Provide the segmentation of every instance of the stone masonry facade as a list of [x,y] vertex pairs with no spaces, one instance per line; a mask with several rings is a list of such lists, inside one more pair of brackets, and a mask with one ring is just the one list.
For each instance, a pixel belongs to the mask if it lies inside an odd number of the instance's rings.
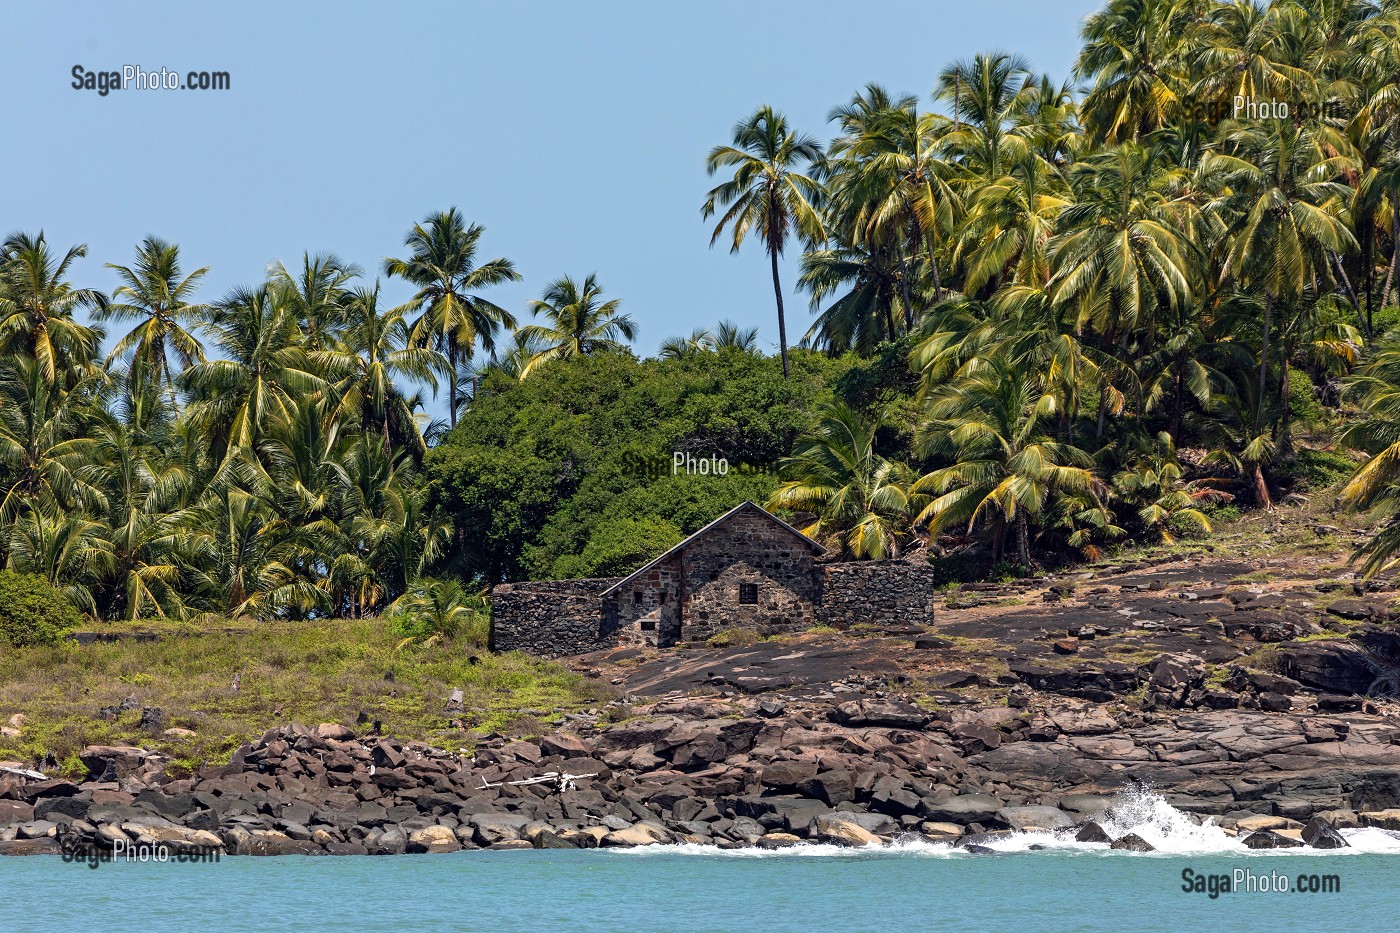
[[934,575],[926,563],[897,561],[826,563],[823,547],[750,502],[730,511],[628,577],[502,584],[493,591],[491,648],[498,651],[517,650],[544,657],[566,656],[623,645],[667,647],[682,643],[699,643],[728,628],[751,629],[763,635],[802,631],[821,624],[844,628],[863,623],[883,626],[929,624],[933,617]]

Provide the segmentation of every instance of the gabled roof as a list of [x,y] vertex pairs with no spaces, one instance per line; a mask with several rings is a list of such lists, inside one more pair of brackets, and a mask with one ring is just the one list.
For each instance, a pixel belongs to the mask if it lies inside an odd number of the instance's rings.
[[824,553],[826,548],[800,531],[768,512],[751,501],[747,501],[726,512],[659,556],[622,579],[601,593],[600,597],[605,598],[622,588],[641,575],[660,564],[725,523],[740,512],[751,510],[796,538],[802,544],[818,554]]

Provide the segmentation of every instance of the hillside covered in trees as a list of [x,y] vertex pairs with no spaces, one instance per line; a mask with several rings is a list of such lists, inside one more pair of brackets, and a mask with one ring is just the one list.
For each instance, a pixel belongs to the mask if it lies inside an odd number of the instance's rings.
[[[85,252],[21,231],[0,246],[0,568],[47,579],[79,611],[106,620],[213,614],[259,619],[366,616],[391,610],[448,618],[478,587],[508,579],[615,574],[661,551],[738,501],[755,498],[857,559],[893,557],[922,542],[934,558],[1019,568],[1080,559],[1121,543],[1208,533],[1218,510],[1273,507],[1345,479],[1345,505],[1396,509],[1400,475],[1400,4],[1392,0],[1111,0],[1087,21],[1074,75],[1043,76],[1014,54],[993,50],[929,69],[932,94],[908,95],[873,84],[832,105],[829,143],[798,130],[774,107],[759,107],[704,159],[715,187],[696,186],[697,217],[674,217],[772,270],[774,293],[733,299],[777,304],[778,355],[764,355],[756,335],[727,322],[669,338],[654,357],[638,358],[636,325],[596,275],[541,283],[540,298],[518,314],[491,301],[491,287],[519,277],[509,258],[491,258],[487,233],[453,210],[427,216],[375,270],[416,289],[407,305],[387,308],[374,275],[332,256],[309,255],[223,297],[205,296],[177,245],[151,237],[115,266],[123,284],[110,296],[83,286]],[[778,255],[798,252],[809,327],[784,302]],[[674,453],[726,458],[727,476],[669,475]],[[1400,543],[1400,526],[1389,521],[1364,551],[1368,571],[1380,570]],[[424,392],[447,398],[447,424],[423,417]]]

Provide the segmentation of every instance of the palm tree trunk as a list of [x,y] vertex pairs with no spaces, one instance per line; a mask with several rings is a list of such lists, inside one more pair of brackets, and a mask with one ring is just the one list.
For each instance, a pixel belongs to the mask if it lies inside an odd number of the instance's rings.
[[1265,404],[1267,396],[1267,372],[1269,345],[1272,320],[1272,294],[1266,290],[1265,311],[1263,325],[1260,355],[1260,363],[1258,377],[1256,411],[1254,425],[1254,432],[1256,436],[1262,428]]
[[1373,333],[1374,269],[1374,222],[1364,224],[1364,235],[1362,239],[1362,262],[1365,273],[1365,294],[1366,334],[1369,341]]
[[1282,420],[1280,432],[1280,439],[1282,444],[1286,449],[1288,445],[1290,422],[1289,373],[1289,354],[1287,345],[1285,342],[1281,365],[1281,379],[1278,396],[1282,412]]
[[788,345],[786,335],[783,299],[780,282],[777,250],[770,248],[771,270],[776,302],[783,376],[786,381],[789,377]]
[[1184,373],[1185,353],[1180,353],[1177,358],[1174,385],[1174,392],[1173,407],[1169,430],[1174,444],[1180,444],[1182,426],[1184,402]]
[[1273,504],[1260,464],[1256,462],[1250,465],[1250,471],[1257,503],[1269,511],[1273,511]]
[[1029,572],[1032,566],[1029,548],[1028,522],[1023,510],[1019,510],[1017,518],[1017,551],[1018,561],[1024,570]]
[[449,423],[451,428],[455,428],[457,421],[457,347],[455,338],[450,338],[448,342],[448,355],[450,371],[449,378]]
[[1383,309],[1388,307],[1398,259],[1400,259],[1400,199],[1394,199],[1392,222],[1392,255],[1387,274],[1380,304]]
[[1342,258],[1334,251],[1328,250],[1339,274],[1344,290],[1356,313],[1366,340],[1369,342],[1371,338],[1370,325],[1368,320],[1362,313],[1358,297],[1346,271]]

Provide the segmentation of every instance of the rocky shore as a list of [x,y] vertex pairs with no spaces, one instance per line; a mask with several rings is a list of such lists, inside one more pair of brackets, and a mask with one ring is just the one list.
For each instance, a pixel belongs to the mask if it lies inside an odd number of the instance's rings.
[[1047,829],[1124,848],[1144,848],[1142,839],[1108,835],[1115,793],[1146,783],[1184,812],[1209,816],[1253,847],[1345,845],[1333,830],[1362,825],[1400,829],[1400,728],[1377,714],[1289,713],[1243,710],[1153,713],[1059,698],[1047,709],[1031,695],[1025,705],[929,712],[897,699],[863,696],[825,705],[744,698],[686,698],[632,707],[626,719],[524,741],[485,737],[470,757],[416,743],[356,736],[342,724],[280,726],[235,754],[231,763],[178,781],[167,776],[160,758],[136,747],[90,747],[82,760],[101,781],[38,780],[0,771],[0,854],[48,854],[142,844],[243,855],[390,854],[478,849],[636,846],[667,843],[778,847],[816,841],[861,847],[910,836],[977,849],[996,833]]
[[1147,787],[1193,819],[1209,818],[1252,847],[1343,845],[1336,831],[1365,825],[1400,832],[1400,704],[1400,642],[1387,585],[1340,579],[1320,559],[1251,563],[1225,558],[1109,568],[1058,581],[963,590],[930,629],[811,635],[725,648],[600,652],[571,662],[578,672],[612,685],[623,698],[586,713],[560,714],[557,731],[523,741],[455,726],[438,747],[366,734],[341,724],[281,725],[236,751],[229,764],[183,776],[162,756],[138,747],[89,747],[80,755],[92,778],[79,782],[0,768],[0,854],[43,854],[148,845],[240,855],[444,852],[472,849],[633,846],[670,843],[775,847],[821,842],[860,846],[913,837],[977,850],[998,833],[1040,829],[1122,848],[1143,848],[1114,815],[1125,791]]

